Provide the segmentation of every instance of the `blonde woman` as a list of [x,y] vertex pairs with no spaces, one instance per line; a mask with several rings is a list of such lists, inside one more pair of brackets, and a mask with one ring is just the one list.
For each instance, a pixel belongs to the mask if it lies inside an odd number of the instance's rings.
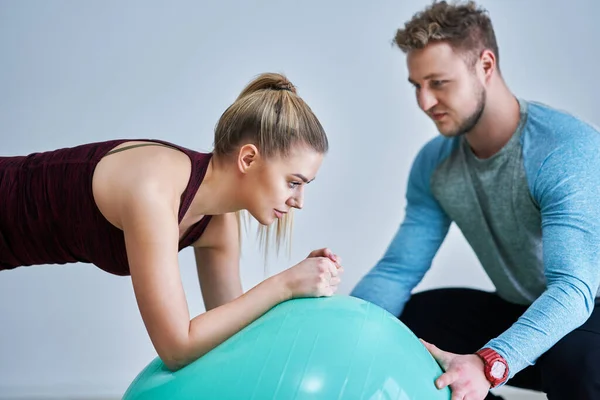
[[[243,293],[239,272],[239,244],[237,211],[245,210],[265,227],[277,223],[277,234],[284,233],[288,214],[295,208],[302,208],[304,188],[314,179],[328,148],[328,141],[322,126],[309,107],[297,94],[294,86],[281,74],[262,74],[249,84],[217,122],[212,153],[201,153],[159,140],[118,140],[94,143],[16,157],[0,157],[0,194],[3,204],[0,214],[0,270],[42,264],[91,263],[112,274],[130,275],[141,316],[157,353],[168,368],[176,371],[211,350],[280,302],[296,297],[330,296],[336,291],[342,270],[337,256],[327,249],[315,250],[304,260]],[[178,251],[193,246],[206,312],[190,318],[178,265]]]

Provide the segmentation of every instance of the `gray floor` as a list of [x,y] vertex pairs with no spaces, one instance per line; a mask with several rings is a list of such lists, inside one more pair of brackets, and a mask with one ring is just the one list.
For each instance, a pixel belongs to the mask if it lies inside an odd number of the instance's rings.
[[529,391],[508,387],[504,387],[494,391],[494,393],[500,396],[504,397],[505,400],[542,400],[547,399],[545,394],[536,393]]

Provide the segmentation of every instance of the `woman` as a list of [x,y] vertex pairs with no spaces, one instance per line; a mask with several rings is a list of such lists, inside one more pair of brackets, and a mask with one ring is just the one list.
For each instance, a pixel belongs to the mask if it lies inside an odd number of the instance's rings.
[[[336,291],[342,269],[336,256],[326,249],[316,250],[300,263],[265,280],[243,294],[238,267],[239,259],[238,210],[247,210],[261,225],[286,224],[287,214],[294,208],[302,208],[304,186],[313,180],[328,149],[327,138],[319,122],[288,80],[280,74],[263,74],[249,84],[221,117],[216,127],[214,151],[203,154],[167,142],[155,140],[114,140],[16,157],[0,157],[0,197],[4,205],[0,210],[0,269],[12,269],[21,266],[78,262],[92,263],[111,274],[130,275],[139,309],[151,340],[159,356],[169,369],[177,370],[206,353],[256,319],[275,305],[290,298],[329,296]],[[207,312],[190,319],[178,266],[178,252],[189,245],[194,248],[199,278]]]

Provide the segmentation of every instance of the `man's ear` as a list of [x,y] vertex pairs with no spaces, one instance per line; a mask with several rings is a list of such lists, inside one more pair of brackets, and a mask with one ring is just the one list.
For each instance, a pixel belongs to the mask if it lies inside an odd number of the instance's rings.
[[486,49],[481,53],[480,60],[482,71],[484,75],[484,79],[487,84],[491,78],[494,72],[497,68],[497,63],[496,58],[494,54],[491,50]]

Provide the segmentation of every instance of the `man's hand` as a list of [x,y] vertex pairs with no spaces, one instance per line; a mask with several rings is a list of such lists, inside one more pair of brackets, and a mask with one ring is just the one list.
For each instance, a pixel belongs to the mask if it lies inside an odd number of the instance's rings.
[[435,382],[439,390],[449,385],[452,392],[451,400],[484,400],[488,393],[491,386],[484,373],[484,364],[480,357],[475,354],[461,355],[446,352],[427,342],[420,340],[445,371]]

